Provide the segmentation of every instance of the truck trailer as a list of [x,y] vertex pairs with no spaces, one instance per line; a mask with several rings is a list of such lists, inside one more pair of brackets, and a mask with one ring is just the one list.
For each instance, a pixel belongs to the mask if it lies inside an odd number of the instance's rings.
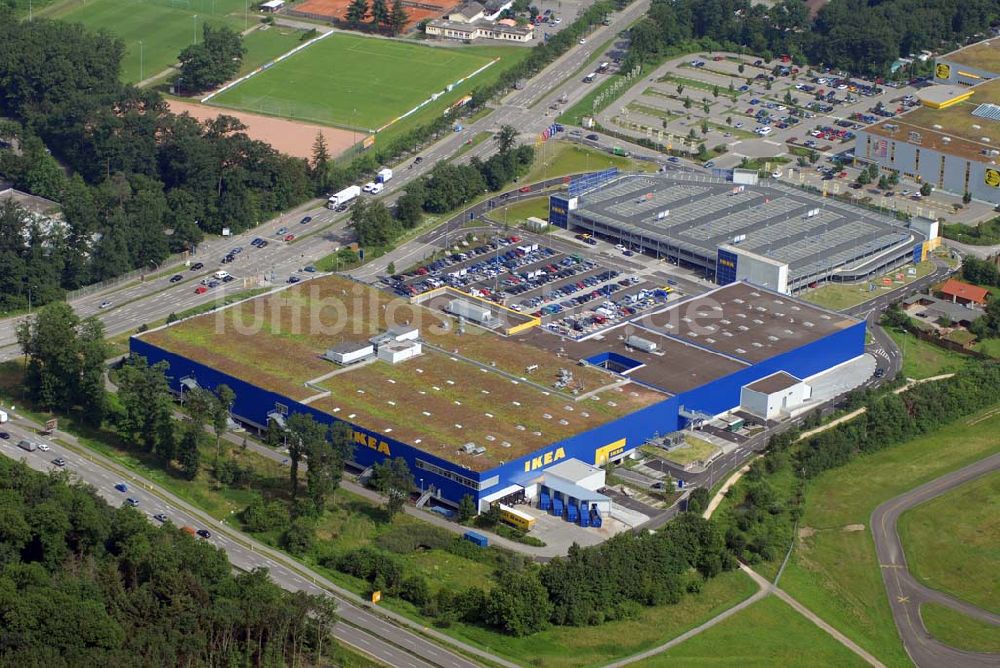
[[331,196],[328,200],[327,209],[333,209],[358,197],[361,193],[361,187],[356,185],[352,185]]
[[382,184],[386,183],[393,178],[393,170],[389,168],[381,168],[377,173],[375,182]]

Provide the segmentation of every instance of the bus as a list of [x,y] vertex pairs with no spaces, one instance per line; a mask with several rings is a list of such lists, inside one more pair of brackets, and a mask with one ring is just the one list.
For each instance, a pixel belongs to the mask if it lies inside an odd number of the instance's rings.
[[593,72],[586,75],[583,80],[584,83],[593,83],[593,82],[596,78],[597,74],[596,72]]
[[535,518],[528,514],[506,505],[500,504],[501,519],[506,523],[522,531],[527,532],[533,528],[536,522]]

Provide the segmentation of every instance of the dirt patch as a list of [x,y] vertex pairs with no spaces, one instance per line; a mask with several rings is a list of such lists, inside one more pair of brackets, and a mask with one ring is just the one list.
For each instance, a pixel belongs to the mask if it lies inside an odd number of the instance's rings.
[[801,527],[798,532],[799,538],[802,539],[808,538],[812,536],[816,533],[815,529],[811,527]]
[[363,136],[350,131],[313,124],[203,105],[195,103],[170,100],[169,107],[173,113],[187,113],[196,119],[202,121],[212,120],[220,115],[232,116],[240,120],[247,128],[246,132],[251,138],[267,142],[277,150],[288,155],[305,158],[310,157],[317,133],[321,132],[325,138],[331,156],[336,157],[349,148],[356,140],[360,141]]
[[[344,21],[350,0],[307,0],[294,5],[285,11],[286,14],[327,21]],[[440,18],[457,6],[456,0],[404,0],[403,5],[408,17],[404,32],[409,30],[423,20]],[[368,18],[369,23],[371,18],[369,13]]]
[[850,524],[843,527],[842,532],[855,532],[864,531],[867,527],[863,524]]

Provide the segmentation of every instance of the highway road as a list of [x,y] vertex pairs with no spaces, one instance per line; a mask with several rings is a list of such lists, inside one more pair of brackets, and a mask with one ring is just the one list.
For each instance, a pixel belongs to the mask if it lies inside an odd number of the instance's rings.
[[996,454],[959,470],[945,475],[879,505],[872,514],[870,522],[882,575],[895,622],[904,646],[910,658],[919,668],[947,666],[951,668],[974,668],[1000,665],[1000,655],[974,653],[956,649],[942,643],[930,635],[923,623],[919,611],[922,604],[931,602],[944,605],[966,615],[1000,627],[1000,616],[925,586],[917,581],[909,571],[897,528],[898,519],[903,512],[986,474],[1000,469],[1000,454]]
[[[207,541],[226,552],[232,565],[241,569],[267,568],[271,577],[282,587],[291,591],[302,590],[312,594],[331,596],[337,601],[340,619],[333,632],[340,641],[393,667],[420,668],[472,668],[478,664],[404,628],[404,624],[416,627],[421,626],[388,612],[374,613],[359,606],[360,599],[302,565],[293,563],[289,558],[209,516],[147,480],[82,446],[69,448],[34,432],[40,426],[16,415],[1,428],[12,438],[0,441],[0,454],[14,459],[26,461],[31,468],[46,472],[60,469],[51,462],[58,457],[66,460],[64,470],[74,477],[93,486],[99,495],[113,505],[122,505],[128,497],[139,500],[136,510],[154,521],[153,516],[162,512],[173,524],[209,530],[212,536]],[[49,451],[26,452],[15,444],[22,438],[48,445]],[[489,662],[514,668],[513,664],[474,648],[462,646],[467,653],[483,656]],[[70,435],[56,432],[59,439],[72,444],[76,440]],[[443,640],[443,634],[424,629],[426,633]],[[119,482],[127,485],[127,493],[114,488]],[[461,644],[448,638],[450,644]]]
[[[170,313],[218,300],[229,294],[257,285],[263,278],[279,284],[312,262],[331,253],[354,238],[346,228],[348,213],[337,214],[324,208],[324,200],[315,200],[238,235],[206,239],[189,258],[190,263],[202,262],[205,268],[190,272],[183,266],[151,268],[151,273],[158,274],[172,268],[185,278],[181,283],[170,283],[170,274],[138,283],[108,288],[70,302],[80,316],[99,315],[109,335],[121,334],[166,317]],[[420,153],[421,163],[407,160],[393,167],[395,174],[380,198],[390,206],[409,183],[430,171],[436,163],[448,159],[480,132],[496,130],[508,123],[521,131],[521,141],[529,143],[554,120],[548,116],[547,105],[565,93],[570,105],[591,90],[574,74],[591,57],[593,45],[601,44],[639,18],[649,8],[649,0],[638,0],[621,12],[612,13],[609,26],[600,26],[588,36],[588,44],[574,47],[533,78],[522,89],[511,91],[491,114],[466,126],[462,132],[447,134]],[[243,247],[235,262],[223,267],[238,279],[199,295],[194,293],[198,283],[220,267],[219,261],[234,247]],[[21,355],[16,340],[16,327],[23,318],[10,318],[0,322],[0,362]],[[463,161],[475,156],[485,158],[495,150],[493,142],[483,142],[462,156]],[[267,249],[257,250],[249,244],[256,236],[270,241]],[[286,243],[277,232],[282,227],[298,238]],[[304,225],[298,221],[309,215],[314,220]],[[100,308],[106,300],[111,305]],[[537,102],[535,110],[528,108]]]

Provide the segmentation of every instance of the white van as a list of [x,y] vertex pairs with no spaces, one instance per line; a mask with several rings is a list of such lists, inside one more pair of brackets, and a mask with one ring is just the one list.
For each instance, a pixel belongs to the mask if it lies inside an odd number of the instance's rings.
[[227,271],[223,270],[219,270],[214,273],[214,278],[219,279],[217,280],[222,280],[228,277],[229,275]]

